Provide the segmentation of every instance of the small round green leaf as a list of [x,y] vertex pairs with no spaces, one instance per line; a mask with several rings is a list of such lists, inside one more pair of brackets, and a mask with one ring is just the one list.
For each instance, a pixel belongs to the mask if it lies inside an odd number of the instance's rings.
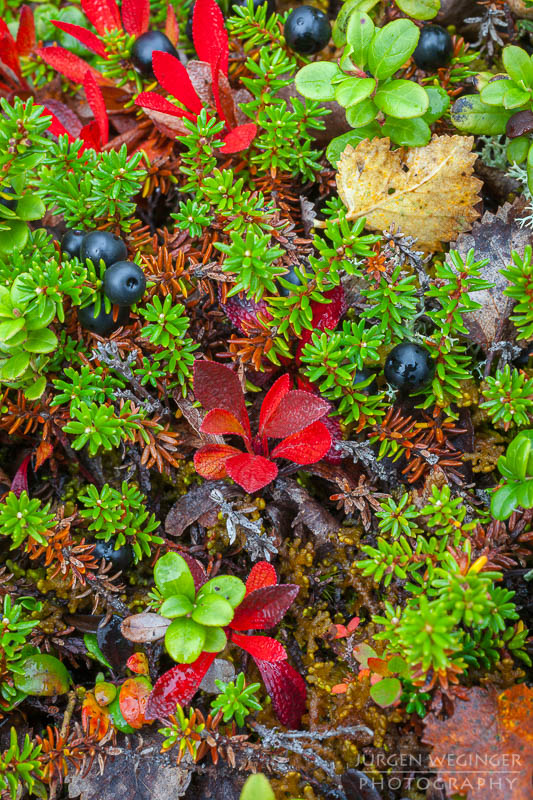
[[431,86],[427,87],[424,87],[429,101],[428,109],[423,116],[424,121],[429,125],[433,124],[438,119],[439,119],[450,106],[450,99],[446,91],[440,87]]
[[396,5],[407,15],[422,21],[433,19],[438,14],[441,5],[440,0],[396,0]]
[[43,202],[38,196],[31,193],[26,193],[18,202],[16,208],[16,212],[19,218],[24,221],[37,220],[41,219],[47,211]]
[[530,140],[526,135],[512,139],[509,143],[506,151],[507,157],[510,162],[522,163],[527,157],[530,145]]
[[429,100],[425,89],[412,81],[398,79],[388,82],[379,88],[374,97],[374,101],[377,107],[386,114],[395,118],[408,119],[420,117],[428,110]]
[[14,220],[9,222],[3,222],[1,227],[6,229],[0,230],[0,252],[4,254],[9,254],[15,250],[19,250],[23,248],[27,242],[29,229],[25,222],[18,220]]
[[308,99],[326,101],[333,100],[335,96],[335,91],[331,81],[336,77],[343,74],[336,63],[330,62],[315,62],[306,65],[296,74],[295,81],[295,86],[298,92]]
[[533,65],[530,58],[525,50],[519,47],[511,45],[504,48],[502,52],[502,58],[505,69],[512,80],[522,88],[533,88]]
[[452,122],[457,129],[477,135],[497,135],[505,133],[507,122],[515,112],[511,110],[506,110],[500,105],[494,106],[484,103],[478,95],[470,95],[459,98],[454,104],[451,111]]
[[154,578],[156,586],[165,599],[174,595],[184,595],[192,601],[195,599],[195,590],[193,577],[185,560],[178,554],[174,552],[170,552],[158,559],[154,569]]
[[211,626],[224,626],[229,624],[234,616],[234,609],[227,600],[222,597],[215,594],[207,594],[197,601],[196,607],[192,613],[192,619],[202,625]]
[[370,123],[375,119],[379,111],[372,99],[368,98],[346,110],[346,118],[348,122],[352,127],[357,128],[368,125]]
[[173,595],[164,601],[158,612],[164,617],[169,619],[181,617],[191,613],[194,607],[190,599],[184,595]]
[[265,775],[261,773],[255,773],[257,774],[250,775],[245,782],[240,796],[240,800],[276,800],[275,795],[269,782]]
[[63,663],[53,656],[46,654],[37,654],[27,658],[21,665],[21,674],[13,673],[15,687],[29,695],[44,696],[52,696],[66,693],[69,689],[70,681],[69,673]]
[[197,595],[197,602],[207,595],[214,594],[225,599],[234,609],[243,599],[246,592],[246,588],[243,582],[238,578],[234,576],[226,576],[222,575],[212,579],[202,586]]
[[415,147],[427,145],[431,137],[431,131],[428,125],[422,118],[408,119],[401,120],[389,117],[386,121],[382,128],[382,135],[387,136],[396,144],[403,146]]
[[376,80],[372,78],[364,78],[348,77],[335,87],[335,99],[341,105],[347,108],[360,102],[370,96],[374,90],[376,85]]
[[370,45],[368,55],[368,67],[372,75],[379,80],[391,77],[410,57],[416,48],[419,37],[419,29],[411,20],[399,19],[389,23],[377,31]]
[[45,328],[41,330],[30,331],[24,345],[24,349],[31,353],[46,353],[51,352],[56,349],[58,345],[58,341],[57,337],[52,330]]
[[494,493],[491,499],[491,514],[496,520],[503,521],[509,518],[518,504],[515,487],[515,485],[509,484],[501,487]]
[[3,365],[0,373],[2,378],[7,381],[14,380],[19,377],[25,372],[29,365],[30,359],[30,355],[25,352],[20,352],[10,357]]
[[402,691],[402,686],[401,682],[398,678],[390,677],[386,677],[371,686],[370,691],[370,695],[376,704],[383,708],[391,706],[400,698]]
[[170,656],[178,663],[193,663],[200,655],[203,650],[206,637],[206,628],[189,618],[182,617],[174,620],[168,628],[165,635],[165,646]]
[[206,636],[203,648],[204,652],[219,652],[223,650],[227,643],[227,636],[221,627],[206,627]]

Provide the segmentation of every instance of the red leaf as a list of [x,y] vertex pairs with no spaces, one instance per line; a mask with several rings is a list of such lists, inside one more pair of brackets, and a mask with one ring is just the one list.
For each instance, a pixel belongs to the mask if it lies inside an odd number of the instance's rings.
[[237,376],[232,370],[225,366],[211,361],[197,360],[194,365],[194,390],[196,398],[207,411],[217,408],[225,409],[235,415],[247,433],[247,438],[251,438],[251,432],[244,396],[240,382]]
[[305,344],[311,341],[311,337],[313,330],[317,330],[322,331],[326,329],[334,330],[345,310],[345,298],[343,286],[340,285],[324,293],[324,297],[332,302],[327,304],[314,301],[311,302],[312,318],[312,330],[303,329],[299,342],[296,355],[296,361],[299,365],[302,350]]
[[227,474],[247,492],[252,493],[267,485],[277,477],[278,469],[276,465],[271,461],[263,456],[246,453],[242,453],[228,459],[226,463],[226,468]]
[[230,154],[242,151],[250,146],[257,133],[257,126],[253,123],[246,123],[235,128],[224,137],[224,145],[218,151],[224,154]]
[[219,435],[225,435],[234,434],[246,438],[246,432],[237,418],[231,412],[224,409],[212,409],[205,417],[200,429],[204,433]]
[[23,82],[15,40],[9,31],[0,34],[0,66],[9,78],[11,80],[18,79],[19,82]]
[[119,704],[120,710],[124,719],[129,725],[135,729],[140,729],[145,722],[145,713],[149,696],[151,691],[151,685],[148,679],[144,678],[130,678],[125,680],[120,689],[119,696]]
[[199,60],[208,62],[212,65],[216,65],[218,60],[225,76],[228,72],[228,38],[224,23],[224,19],[221,11],[215,0],[196,0],[193,13],[193,41]]
[[183,551],[178,554],[186,561],[194,581],[195,591],[198,592],[201,587],[207,582],[207,576],[203,566],[199,561]]
[[148,701],[145,713],[145,720],[164,719],[175,710],[178,702],[182,707],[190,702],[197,690],[204,676],[216,657],[216,653],[202,653],[196,661],[189,665],[177,665],[161,676],[156,683]]
[[202,103],[193,85],[186,69],[179,59],[172,55],[161,51],[154,51],[152,58],[152,64],[154,73],[162,88],[182,103],[188,109],[198,115],[202,111],[203,107]]
[[270,637],[255,635],[247,636],[237,633],[233,633],[231,637],[232,642],[250,654],[255,659],[261,659],[272,663],[287,659],[287,654],[284,647],[276,640]]
[[250,573],[246,582],[246,593],[248,594],[260,588],[277,584],[277,577],[275,569],[272,564],[266,561],[260,561],[255,564],[250,572]]
[[92,149],[99,151],[101,147],[100,131],[96,121],[93,121],[83,126],[78,137],[83,140],[85,146],[84,149]]
[[142,92],[135,98],[135,104],[144,108],[147,108],[153,111],[161,112],[176,117],[186,118],[192,121],[196,121],[196,116],[185,110],[179,108],[160,95],[154,92]]
[[107,56],[103,42],[93,33],[87,29],[77,25],[57,20],[52,20],[52,24],[59,29],[74,37],[90,50],[104,58],[107,58]]
[[254,659],[263,680],[268,693],[272,700],[272,704],[276,714],[281,723],[289,728],[298,728],[306,708],[306,684],[302,677],[287,661],[271,662]]
[[328,402],[311,393],[298,390],[292,390],[281,399],[276,408],[265,423],[259,434],[275,438],[281,438],[300,431],[319,419],[327,413],[331,407]]
[[291,383],[289,374],[286,374],[277,379],[265,396],[261,408],[259,422],[259,436],[264,435],[264,429],[276,411],[281,401],[290,391]]
[[82,124],[74,112],[62,102],[49,98],[48,97],[43,105],[45,106],[47,113],[53,114],[69,133],[74,137],[78,137],[82,127]]
[[149,0],[123,0],[121,9],[122,13],[122,19],[124,28],[128,34],[137,37],[144,33],[148,30],[149,25],[150,5]]
[[100,136],[101,147],[109,141],[109,129],[107,113],[104,99],[101,91],[93,75],[87,70],[84,82],[84,88],[88,103],[93,112]]
[[176,16],[173,8],[169,2],[167,9],[167,13],[165,25],[165,34],[174,46],[176,46],[179,40],[179,28]]
[[287,437],[273,450],[271,456],[277,458],[282,457],[299,464],[307,464],[316,463],[327,453],[331,446],[331,436],[327,428],[321,421],[317,421],[297,433]]
[[299,586],[292,584],[280,584],[257,589],[247,594],[235,611],[234,617],[229,627],[234,630],[240,631],[245,630],[265,630],[271,628],[281,620],[299,592]]
[[34,17],[31,8],[27,5],[22,5],[20,13],[20,18],[19,27],[17,33],[16,46],[19,56],[28,56],[32,51],[36,43]]
[[101,82],[105,80],[101,74],[96,70],[88,65],[84,60],[62,47],[58,46],[51,46],[44,48],[40,48],[36,50],[36,54],[42,58],[42,60],[57,71],[76,83],[83,84],[87,70],[93,74],[97,81]]
[[27,474],[31,459],[31,454],[29,454],[22,461],[11,483],[11,491],[19,498],[21,494],[24,491],[28,492],[28,478]]
[[121,28],[120,14],[114,0],[81,0],[81,6],[83,11],[89,20],[94,26],[99,34],[102,35],[109,31]]
[[197,472],[203,477],[212,480],[227,477],[226,463],[229,458],[236,455],[240,455],[241,451],[229,445],[221,444],[211,444],[201,447],[194,455],[194,465]]
[[72,141],[74,137],[72,137],[68,130],[67,130],[63,124],[51,110],[45,105],[43,115],[47,115],[51,116],[52,120],[47,130],[53,135],[58,137],[65,134],[69,137],[69,141]]

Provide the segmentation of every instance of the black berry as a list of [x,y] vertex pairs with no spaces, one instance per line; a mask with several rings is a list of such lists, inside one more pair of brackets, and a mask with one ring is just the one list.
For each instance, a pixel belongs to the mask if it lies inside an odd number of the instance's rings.
[[129,543],[115,550],[115,541],[112,539],[108,541],[98,540],[94,548],[93,553],[94,558],[98,563],[102,559],[111,563],[114,569],[124,572],[133,562],[133,551]]
[[359,391],[367,395],[375,394],[377,391],[377,384],[376,375],[371,369],[364,368],[355,371],[353,383],[354,388],[360,383],[361,383],[373,376],[373,380],[366,386],[357,391]]
[[413,391],[421,388],[430,382],[434,373],[434,363],[429,353],[424,347],[412,342],[403,342],[395,347],[389,354],[385,362],[384,371],[385,377],[390,384],[404,391]]
[[[295,271],[295,267],[291,267],[288,273],[282,275],[281,277],[286,281],[295,286],[301,286],[301,282],[298,276]],[[289,297],[291,293],[290,289],[279,284],[279,292],[280,296],[285,297]]]
[[78,311],[78,319],[82,327],[92,332],[101,336],[107,336],[120,327],[127,324],[129,317],[129,308],[120,306],[116,322],[113,318],[113,309],[108,314],[105,310],[104,304],[102,301],[99,314],[94,317],[95,304],[91,304]]
[[152,56],[155,51],[162,51],[178,58],[178,54],[174,46],[165,34],[158,31],[148,31],[136,39],[131,50],[131,60],[134,66],[140,74],[146,77],[153,77]]
[[294,9],[290,14],[285,23],[284,30],[285,39],[289,47],[296,52],[306,55],[312,55],[323,49],[329,42],[331,35],[331,26],[325,13],[314,7],[304,5]]
[[[276,5],[275,0],[253,0],[253,5],[254,11],[262,5],[266,3],[267,9],[267,17],[269,17],[274,13],[276,9]],[[247,0],[233,0],[232,5],[246,7],[247,5]]]
[[103,286],[104,292],[111,302],[123,306],[129,306],[137,302],[143,296],[146,286],[146,280],[142,270],[136,263],[125,261],[118,261],[111,265],[104,273]]
[[80,256],[83,263],[87,259],[91,260],[95,265],[99,264],[101,258],[107,267],[118,261],[124,261],[127,257],[127,249],[125,243],[118,236],[105,231],[93,231],[84,236],[81,243]]
[[453,44],[452,39],[447,30],[438,25],[426,25],[421,29],[418,44],[412,56],[417,67],[426,71],[432,71],[445,66],[449,63],[453,52]]
[[61,240],[61,248],[63,255],[72,258],[72,257],[81,258],[81,246],[82,240],[87,233],[87,232],[80,229],[72,229],[66,231]]

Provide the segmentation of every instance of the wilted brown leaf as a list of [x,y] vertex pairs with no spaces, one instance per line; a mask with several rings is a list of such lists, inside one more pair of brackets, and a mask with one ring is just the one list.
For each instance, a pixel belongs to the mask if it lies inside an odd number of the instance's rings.
[[449,796],[456,795],[467,797],[472,800],[530,800],[533,793],[533,690],[520,683],[503,692],[477,687],[468,690],[468,702],[457,698],[453,715],[449,719],[441,720],[430,714],[424,721],[425,730],[423,741],[433,746],[431,762],[445,786]]
[[383,231],[394,225],[400,228],[403,234],[417,237],[417,245],[428,251],[439,250],[442,242],[452,241],[460,232],[467,230],[479,214],[473,207],[479,201],[478,192],[483,183],[472,175],[476,155],[472,153],[473,137],[435,135],[426,147],[400,148],[391,152],[389,138],[379,138],[363,141],[355,148],[348,146],[338,162],[337,185],[339,194],[347,208],[349,220],[365,216],[367,228]]
[[138,614],[132,615],[123,620],[121,624],[121,630],[124,637],[130,641],[138,643],[150,643],[162,639],[165,635],[167,629],[171,621],[156,613],[150,612],[143,612]]
[[165,520],[165,531],[168,536],[181,536],[186,528],[201,518],[204,514],[214,511],[216,516],[219,510],[218,503],[210,496],[214,490],[218,490],[225,498],[241,496],[243,492],[237,487],[228,485],[224,480],[210,481],[199,486],[193,487],[172,506]]

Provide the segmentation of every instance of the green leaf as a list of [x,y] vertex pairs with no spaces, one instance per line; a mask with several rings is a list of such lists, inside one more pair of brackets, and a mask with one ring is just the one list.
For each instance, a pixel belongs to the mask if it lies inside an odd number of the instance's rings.
[[33,401],[39,399],[42,395],[45,390],[47,383],[46,376],[41,376],[33,385],[24,390],[24,395],[28,400]]
[[25,324],[25,320],[23,316],[18,318],[12,319],[0,323],[0,342],[4,342],[8,340],[24,328]]
[[202,625],[211,626],[224,626],[229,624],[234,616],[234,609],[227,600],[214,594],[208,594],[197,601],[196,607],[192,613],[192,619]]
[[524,135],[512,139],[507,146],[506,154],[509,161],[511,162],[522,163],[527,157],[530,145],[530,141],[528,137]]
[[429,100],[424,88],[412,81],[399,79],[388,82],[380,87],[374,97],[374,101],[378,108],[386,114],[395,118],[408,119],[419,117],[427,111],[429,104]]
[[497,135],[505,133],[506,123],[515,112],[499,107],[495,107],[485,104],[478,95],[468,95],[458,99],[454,104],[451,111],[452,122],[457,129],[477,135]]
[[224,631],[221,627],[212,626],[206,628],[206,636],[203,648],[205,652],[219,652],[223,650],[227,643],[227,637]]
[[520,91],[520,88],[511,80],[504,77],[500,77],[491,80],[480,92],[480,97],[483,102],[489,105],[502,105],[506,96],[512,89]]
[[238,578],[234,576],[228,576],[222,575],[214,578],[203,585],[199,591],[196,600],[198,602],[208,595],[212,594],[224,598],[234,609],[243,599],[246,592],[245,584]]
[[377,4],[378,0],[348,0],[348,2],[344,2],[341,7],[333,27],[332,36],[332,40],[337,47],[343,47],[346,43],[346,36],[347,28],[352,13],[368,12]]
[[371,139],[381,134],[381,127],[376,123],[370,123],[369,125],[358,128],[336,137],[330,141],[326,150],[326,156],[331,164],[336,168],[341,155],[349,144],[356,147],[359,142],[365,139]]
[[390,77],[407,61],[416,48],[419,37],[419,30],[412,21],[405,19],[399,19],[387,24],[377,32],[371,43],[368,54],[368,66],[372,75],[380,80]]
[[378,657],[376,651],[369,645],[364,642],[353,647],[353,655],[360,665],[362,669],[368,669],[368,658]]
[[25,372],[29,365],[30,361],[30,355],[26,352],[20,352],[10,357],[3,365],[1,369],[1,377],[7,381],[12,381],[19,377]]
[[25,350],[31,353],[47,353],[56,349],[58,345],[58,341],[57,337],[53,331],[47,328],[40,330],[30,331],[24,345]]
[[425,88],[428,97],[429,105],[427,110],[423,116],[423,120],[429,125],[433,124],[438,119],[443,115],[450,105],[450,99],[446,91],[441,87],[430,86]]
[[184,595],[173,595],[164,601],[159,610],[159,613],[163,616],[170,619],[184,616],[191,613],[194,607],[190,599]]
[[370,688],[370,695],[376,704],[383,708],[391,706],[400,698],[402,691],[402,685],[400,679],[393,677],[386,677],[374,684]]
[[23,248],[27,242],[29,229],[26,223],[18,220],[1,223],[5,229],[0,231],[0,253],[4,254],[8,254]]
[[117,730],[126,734],[134,733],[135,731],[126,721],[123,716],[120,707],[120,702],[119,693],[115,698],[106,708],[109,713],[112,723]]
[[167,629],[165,636],[165,646],[170,656],[178,663],[193,663],[200,655],[203,649],[206,637],[206,628],[189,618],[183,617],[174,620]]
[[350,48],[350,57],[354,64],[363,69],[367,61],[368,51],[375,32],[374,23],[366,13],[354,11],[349,18],[346,33],[346,41]]
[[405,659],[399,655],[395,655],[386,663],[390,673],[396,674],[404,677],[408,677],[409,673],[409,667]]
[[372,122],[378,114],[379,110],[372,99],[368,98],[346,110],[346,118],[348,122],[352,127],[357,128],[365,126]]
[[366,78],[348,77],[335,87],[335,100],[344,107],[347,108],[360,102],[370,96],[376,87],[376,80],[372,78]]
[[395,144],[412,147],[427,145],[431,137],[431,130],[425,121],[421,118],[402,120],[392,118],[388,118],[382,128],[382,135],[390,138]]
[[523,90],[516,88],[511,88],[504,98],[503,104],[506,109],[515,109],[527,104],[530,99],[530,94]]
[[184,595],[192,601],[194,601],[195,595],[195,590],[193,577],[185,560],[178,554],[174,552],[170,552],[158,559],[154,569],[154,576],[155,584],[165,599],[174,595]]
[[508,519],[518,504],[515,488],[515,484],[507,484],[498,489],[493,495],[491,499],[491,513],[494,518],[500,521]]
[[528,188],[530,192],[533,192],[533,141],[530,146],[528,151],[526,171],[527,171],[527,178]]
[[308,99],[327,101],[335,99],[335,88],[332,84],[332,80],[336,77],[343,74],[336,63],[330,62],[316,62],[305,65],[296,75],[295,80],[295,86],[298,92]]
[[240,796],[240,800],[276,800],[275,795],[266,776],[261,773],[256,773],[248,777],[243,786]]
[[53,656],[46,654],[37,654],[25,659],[21,665],[21,674],[13,673],[13,679],[16,688],[30,695],[45,696],[52,696],[66,693],[69,689],[70,681],[69,673],[63,663]]
[[505,69],[513,81],[523,87],[528,87],[533,88],[533,65],[530,58],[524,49],[512,45],[504,48],[502,52],[502,58]]
[[28,221],[42,219],[46,211],[45,203],[38,196],[31,193],[26,193],[18,202],[16,208],[16,213],[21,220]]
[[25,314],[26,326],[27,330],[39,330],[47,327],[53,320],[56,314],[56,304],[49,297],[45,298],[44,308],[41,310],[35,310]]
[[83,639],[88,653],[93,656],[94,659],[107,668],[112,669],[111,665],[102,652],[98,644],[96,633],[85,633]]
[[396,0],[396,4],[403,12],[412,17],[419,20],[428,20],[432,19],[438,14],[441,5],[440,0]]

